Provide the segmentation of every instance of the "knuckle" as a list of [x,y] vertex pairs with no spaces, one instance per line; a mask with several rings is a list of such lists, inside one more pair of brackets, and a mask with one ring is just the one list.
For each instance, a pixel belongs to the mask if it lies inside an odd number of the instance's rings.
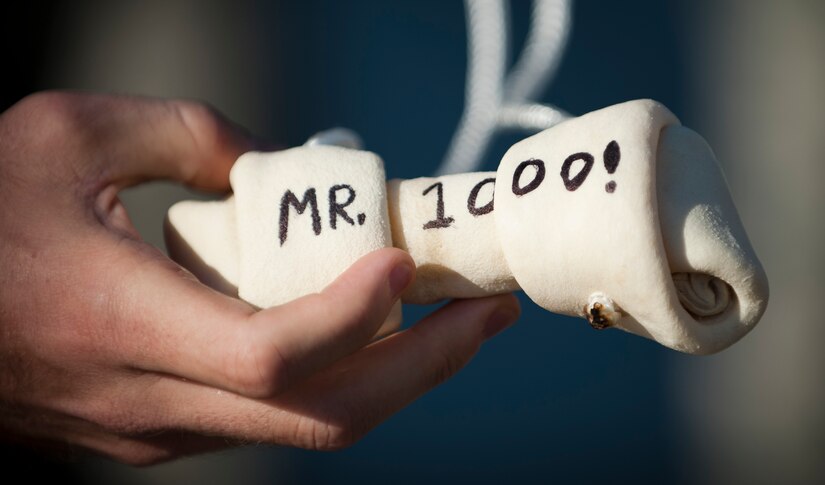
[[224,124],[223,118],[215,108],[207,104],[195,101],[181,100],[169,101],[170,106],[190,135],[197,148],[204,150],[210,150],[215,148],[222,139],[221,134],[223,130]]
[[207,103],[189,100],[172,100],[168,102],[181,118],[182,121],[194,132],[200,132],[200,130],[210,130],[217,122],[219,117],[216,109]]
[[317,420],[312,420],[310,432],[307,435],[309,439],[308,448],[319,451],[337,451],[348,448],[357,443],[359,439],[365,435],[368,429],[362,426],[358,426],[353,414],[344,408],[340,408],[332,414],[327,416],[325,420],[321,421]]
[[442,351],[437,354],[441,362],[436,367],[436,369],[432,376],[433,380],[433,387],[443,383],[453,376],[462,368],[464,363],[463,360]]
[[278,441],[300,448],[318,451],[337,451],[353,446],[371,430],[379,421],[376,414],[365,412],[362,406],[339,402],[334,404],[317,402],[312,412],[291,416],[285,429],[290,429],[284,439]]
[[317,435],[314,439],[314,444],[313,448],[318,451],[339,451],[350,447],[357,442],[357,438],[349,429],[334,427],[322,427],[318,427]]
[[64,136],[74,134],[81,130],[82,124],[79,119],[78,104],[78,99],[81,95],[73,93],[58,91],[44,91],[31,94],[19,101],[10,111],[10,115],[16,117],[16,121],[30,122],[38,127],[38,136]]
[[[88,163],[95,153],[101,129],[99,118],[101,103],[105,103],[105,96],[58,91],[45,91],[32,94],[21,100],[0,117],[0,129],[13,134],[13,143],[3,148],[16,156],[11,157],[15,175],[22,181],[45,181],[62,183],[67,176],[75,179],[88,171],[95,164]],[[30,163],[31,160],[40,160],[48,163]]]
[[[183,129],[188,135],[194,152],[208,158],[218,158],[227,157],[231,152],[235,156],[233,148],[234,138],[232,127],[220,113],[210,105],[198,102],[185,100],[168,101],[172,114],[177,117]],[[193,164],[181,175],[185,182],[191,183],[198,177],[197,165]]]
[[56,90],[47,90],[33,93],[26,96],[21,99],[15,104],[14,109],[24,111],[33,111],[38,112],[53,107],[62,105],[74,95],[70,93]]
[[241,392],[251,397],[263,398],[273,396],[288,386],[289,380],[288,366],[276,344],[270,341],[260,340],[248,340],[246,345],[242,344],[236,353],[235,362],[231,367],[234,371],[234,375],[230,377],[231,381],[235,382]]
[[469,353],[463,349],[453,349],[447,348],[445,344],[423,335],[418,327],[414,327],[409,330],[416,338],[417,345],[421,347],[420,351],[422,355],[427,355],[431,356],[431,370],[429,374],[431,387],[435,387],[443,383],[456,374],[466,363],[474,351]]

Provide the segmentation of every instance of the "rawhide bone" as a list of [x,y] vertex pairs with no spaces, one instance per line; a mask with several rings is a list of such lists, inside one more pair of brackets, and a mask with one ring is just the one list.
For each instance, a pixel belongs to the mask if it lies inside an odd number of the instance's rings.
[[[714,154],[698,134],[681,126],[673,114],[655,101],[637,100],[609,107],[562,123],[511,146],[496,171],[386,182],[382,160],[371,152],[328,146],[307,146],[269,153],[250,152],[239,157],[230,174],[234,195],[221,202],[179,202],[168,211],[167,242],[171,256],[208,285],[262,308],[277,305],[322,289],[361,256],[373,250],[393,245],[409,252],[417,264],[417,280],[402,297],[406,303],[427,303],[446,298],[471,298],[523,289],[532,300],[549,311],[586,317],[594,328],[616,327],[646,337],[683,352],[705,354],[719,351],[739,339],[757,323],[767,305],[768,282],[740,221]],[[397,328],[402,317],[398,306],[384,325],[383,332]]]

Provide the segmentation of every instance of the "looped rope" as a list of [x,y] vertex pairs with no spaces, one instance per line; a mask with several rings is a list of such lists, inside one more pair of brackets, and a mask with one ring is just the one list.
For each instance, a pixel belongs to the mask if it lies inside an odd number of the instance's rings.
[[505,128],[514,128],[533,132],[548,128],[570,117],[567,113],[555,107],[538,104],[532,101],[551,80],[556,72],[569,35],[571,17],[569,0],[534,0],[531,23],[524,48],[510,73],[506,73],[506,55],[509,40],[507,11],[505,0],[465,0],[468,38],[468,61],[464,113],[437,174],[446,174],[477,170],[495,132]]

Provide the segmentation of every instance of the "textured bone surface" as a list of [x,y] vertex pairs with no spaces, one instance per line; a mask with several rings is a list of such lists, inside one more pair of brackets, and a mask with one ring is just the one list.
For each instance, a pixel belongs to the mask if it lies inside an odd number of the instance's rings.
[[[221,202],[181,202],[171,207],[167,220],[167,242],[171,255],[206,284],[227,294],[235,295],[260,308],[275,306],[321,290],[363,255],[380,248],[392,246],[386,202],[386,181],[382,159],[369,152],[326,146],[302,147],[271,153],[250,152],[240,156],[229,176],[235,195]],[[380,333],[386,333],[401,325],[400,302],[393,309]]]
[[[650,338],[667,346],[690,353],[711,353],[725,348],[750,330],[764,311],[767,300],[767,281],[744,233],[713,154],[698,134],[680,126],[677,119],[659,103],[644,100],[615,105],[566,122],[514,145],[504,157],[498,171],[499,188],[495,200],[498,231],[509,266],[519,284],[535,302],[551,311],[581,316],[591,294],[598,291],[613,300],[621,314],[614,326]],[[530,183],[544,176],[543,182],[531,190]],[[732,287],[732,295],[718,289]],[[514,183],[504,191],[506,180]]]
[[205,202],[195,201],[183,201],[172,206],[168,212],[164,233],[170,257],[192,272],[201,282],[223,293],[233,296],[238,295],[239,265],[234,196],[225,200]]
[[[641,99],[609,107],[560,124],[512,146],[495,172],[392,181],[386,186],[381,159],[372,153],[335,147],[302,147],[275,153],[252,153],[241,156],[230,174],[234,196],[222,202],[177,204],[170,210],[167,227],[170,254],[209,285],[261,307],[272,306],[322,289],[364,253],[392,244],[410,252],[418,268],[417,281],[404,296],[406,302],[427,303],[449,297],[477,297],[522,288],[537,304],[550,311],[586,317],[595,328],[618,327],[684,352],[702,354],[717,352],[739,339],[755,325],[768,303],[767,279],[743,229],[716,159],[702,137],[681,125],[672,113],[656,102]],[[397,328],[401,311],[397,308],[382,330]]]
[[448,175],[436,178],[421,178],[409,180],[393,180],[388,183],[388,194],[393,244],[410,253],[417,266],[416,280],[403,296],[405,302],[427,304],[446,298],[470,298],[513,291],[519,288],[506,263],[496,231],[493,200],[495,184],[495,172]]
[[[276,305],[319,290],[330,283],[357,259],[371,251],[392,245],[386,202],[386,182],[382,159],[369,152],[328,146],[294,148],[273,154],[252,152],[242,155],[232,168],[229,178],[235,194],[235,199],[240,262],[239,283],[239,297],[260,307]],[[340,206],[337,212],[332,204]]]
[[723,175],[712,151],[703,138],[691,130],[681,126],[670,126],[663,131],[659,142],[657,186],[663,242],[679,300],[687,314],[680,314],[688,336],[702,353],[715,352],[736,341],[756,324],[766,308],[769,293],[767,278],[740,221]]

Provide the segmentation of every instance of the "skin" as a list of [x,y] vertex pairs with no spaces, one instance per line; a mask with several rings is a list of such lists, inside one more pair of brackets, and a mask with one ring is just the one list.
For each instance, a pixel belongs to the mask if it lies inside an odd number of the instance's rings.
[[148,464],[247,442],[261,442],[330,451],[352,445],[373,427],[458,371],[478,350],[483,341],[516,321],[520,309],[513,295],[451,302],[408,329],[376,342],[371,341],[397,298],[414,278],[414,263],[404,251],[385,248],[363,257],[322,292],[262,311],[207,288],[180,266],[140,239],[117,195],[121,189],[151,180],[172,179],[201,190],[227,191],[230,166],[241,153],[259,147],[251,137],[210,108],[194,102],[56,92],[31,94],[0,116],[0,402],[0,428],[4,437],[41,446],[80,447],[132,464]]

